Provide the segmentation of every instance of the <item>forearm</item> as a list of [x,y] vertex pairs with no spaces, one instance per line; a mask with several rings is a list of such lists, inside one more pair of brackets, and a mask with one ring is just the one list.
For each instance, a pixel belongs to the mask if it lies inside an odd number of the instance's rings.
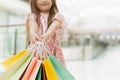
[[48,39],[49,37],[53,36],[58,28],[60,28],[61,23],[57,21],[56,21],[52,23],[45,34],[44,33],[44,37],[43,35],[44,39]]
[[31,41],[32,42],[36,40],[36,38],[34,38],[38,35],[36,33],[38,29],[37,30],[38,26],[37,23],[34,21],[30,19],[28,19],[26,23],[26,29],[27,35],[27,39]]
[[33,22],[35,23],[30,23],[29,26],[29,30],[35,32],[37,32],[38,28],[38,27],[37,23]]

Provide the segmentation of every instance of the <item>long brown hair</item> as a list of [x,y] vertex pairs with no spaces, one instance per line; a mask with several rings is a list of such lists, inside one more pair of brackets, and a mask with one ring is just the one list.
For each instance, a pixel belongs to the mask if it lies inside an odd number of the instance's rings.
[[[56,4],[56,0],[52,0],[52,5],[50,9],[48,20],[48,28],[52,22],[52,18],[56,15],[55,14],[59,12],[59,11]],[[37,17],[37,21],[39,26],[40,19],[39,16],[40,18],[40,11],[38,7],[37,6],[37,0],[32,0],[30,1],[31,7],[31,12],[35,14]]]

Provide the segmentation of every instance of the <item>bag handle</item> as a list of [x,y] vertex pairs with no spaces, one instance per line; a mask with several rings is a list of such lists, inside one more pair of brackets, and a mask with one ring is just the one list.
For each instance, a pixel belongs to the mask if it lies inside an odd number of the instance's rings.
[[35,42],[35,43],[30,45],[32,46],[27,49],[29,51],[27,52],[32,52],[34,48],[35,49],[37,47],[37,43],[39,42]]
[[45,46],[46,43],[43,41],[40,42],[39,40],[37,49],[37,53],[38,57],[40,53],[40,59],[43,59],[41,60],[48,58],[48,57],[51,53],[50,52]]
[[34,56],[38,58],[38,51],[39,41],[35,42],[34,45],[33,43],[29,49],[28,47],[28,52],[32,53],[32,56]]
[[44,44],[43,47],[48,54],[49,55],[53,54],[50,50],[45,40],[43,40]]
[[[48,56],[52,54],[45,40],[41,40],[43,41],[38,41],[33,44],[32,45],[29,49],[28,47],[28,51],[32,53],[32,56],[34,56],[34,55],[39,59],[39,56],[41,60],[42,59],[48,58]],[[36,55],[35,55],[35,51],[36,51]]]
[[38,54],[37,54],[39,58],[39,55],[41,60],[46,57],[44,55],[43,53],[44,53],[42,48],[43,44],[43,42],[39,42],[38,45],[37,49],[38,47],[37,51],[38,49]]

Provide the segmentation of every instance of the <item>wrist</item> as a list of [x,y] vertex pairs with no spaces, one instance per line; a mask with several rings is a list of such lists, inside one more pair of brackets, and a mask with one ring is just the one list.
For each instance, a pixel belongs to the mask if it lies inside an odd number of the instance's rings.
[[46,40],[50,37],[50,34],[47,34],[47,33],[43,35],[43,39]]

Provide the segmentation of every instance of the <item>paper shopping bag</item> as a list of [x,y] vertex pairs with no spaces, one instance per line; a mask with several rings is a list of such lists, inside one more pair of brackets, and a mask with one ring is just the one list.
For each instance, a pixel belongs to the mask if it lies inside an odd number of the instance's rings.
[[41,64],[41,60],[38,60],[37,57],[33,57],[28,67],[27,66],[27,70],[26,70],[24,75],[23,76],[22,80],[35,80],[36,77],[39,70]]
[[44,65],[47,78],[47,80],[59,80],[59,76],[58,78],[57,74],[54,69],[51,63],[48,59],[45,59],[43,63]]
[[7,68],[7,72],[6,70],[0,77],[0,80],[7,80],[11,78],[9,77],[12,77],[18,70],[25,62],[27,59],[31,54],[29,53],[25,53],[22,57],[17,60],[8,70]]
[[26,60],[20,67],[14,74],[15,75],[13,75],[8,79],[11,80],[19,80],[19,79],[22,75],[27,67],[29,63],[32,58],[32,55],[30,55]]
[[35,80],[42,80],[42,63],[41,65],[38,72]]
[[42,75],[41,80],[48,80],[46,75],[45,68],[44,64],[42,64]]
[[49,59],[52,64],[52,65],[56,72],[59,77],[59,80],[76,80],[72,74],[61,64],[63,63],[60,63],[52,54],[51,56],[50,54]]
[[26,50],[22,50],[22,51],[13,56],[9,58],[3,62],[2,63],[3,67],[5,67],[6,71],[8,69],[20,58],[28,51]]

